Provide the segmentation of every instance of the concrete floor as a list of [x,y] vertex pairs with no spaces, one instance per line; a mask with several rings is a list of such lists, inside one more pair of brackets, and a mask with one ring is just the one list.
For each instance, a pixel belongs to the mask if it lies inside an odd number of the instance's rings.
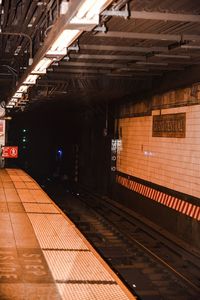
[[6,300],[10,299],[19,300],[57,300],[61,299],[72,300],[104,300],[118,300],[136,299],[126,288],[119,279],[112,271],[80,233],[72,222],[68,219],[42,190],[36,182],[22,170],[12,169],[0,169],[0,300]]

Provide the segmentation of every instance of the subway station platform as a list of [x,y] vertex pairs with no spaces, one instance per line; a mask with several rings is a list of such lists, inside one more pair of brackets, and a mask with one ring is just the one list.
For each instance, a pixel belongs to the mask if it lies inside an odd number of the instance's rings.
[[60,299],[73,300],[121,300],[136,299],[123,284],[120,280],[92,247],[75,226],[62,212],[34,180],[23,171],[18,169],[0,169],[0,300],[56,300]]

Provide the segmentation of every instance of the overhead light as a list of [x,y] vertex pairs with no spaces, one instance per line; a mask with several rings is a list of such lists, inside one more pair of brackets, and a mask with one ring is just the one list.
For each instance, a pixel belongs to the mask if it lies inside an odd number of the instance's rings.
[[13,96],[13,98],[21,98],[22,94],[23,93],[16,92]]
[[19,89],[18,88],[17,93],[24,93],[25,92],[26,93],[28,89],[28,86],[26,85],[21,85]]
[[[80,36],[83,31],[82,27],[77,27],[81,29],[70,29],[70,23],[76,22],[77,18],[82,24],[84,18],[87,24],[91,24],[96,23],[99,19],[99,14],[114,0],[82,0],[75,5],[76,11],[71,10],[67,19],[67,23],[63,24],[63,23],[60,19],[59,23],[59,27],[58,31],[61,32],[56,38],[54,34],[51,35],[53,39],[51,43],[45,52],[40,60],[36,58],[37,62],[36,66],[30,67],[33,61],[29,61],[29,72],[24,76],[26,80],[22,79],[17,91],[12,98],[17,98],[17,107],[20,102],[20,98],[23,101],[22,97],[24,92],[26,93],[30,85],[36,84],[36,81],[40,74],[45,74],[48,67],[50,66],[54,59],[60,60],[62,58],[67,55],[67,48]],[[66,5],[65,8],[64,13],[65,15],[69,9],[70,11],[70,6]],[[21,49],[19,45],[14,54],[18,54]],[[39,1],[37,4],[38,5],[46,4],[46,2]],[[33,23],[29,23],[29,27],[30,25]],[[11,103],[15,103],[12,100]],[[47,48],[47,42],[46,45]]]
[[46,70],[50,65],[52,63],[53,59],[44,57],[44,58],[40,60],[38,64],[36,66],[31,73],[32,74],[45,74],[46,72]]
[[48,49],[47,55],[66,55],[67,53],[67,48],[78,36],[81,32],[80,30],[73,30],[67,29],[65,30],[64,30],[53,44],[49,50]]
[[18,98],[11,98],[11,99],[7,105],[6,107],[10,106],[14,107],[19,100]]
[[28,76],[27,77],[24,81],[23,84],[32,85],[33,85],[37,82],[36,81],[39,76],[40,75],[34,75],[32,74]]
[[15,105],[16,101],[9,101],[9,105]]
[[99,22],[99,15],[101,12],[105,7],[105,5],[112,1],[108,0],[85,0],[85,1],[79,9],[76,15],[72,19],[70,22],[70,23],[75,24],[98,24]]
[[99,0],[97,1],[91,1],[93,2],[92,6],[88,11],[86,15],[86,18],[89,19],[90,19],[98,15],[99,15],[103,8],[103,6],[107,3],[105,2],[110,2],[106,0]]
[[97,17],[92,19],[88,19],[84,18],[80,19],[76,17],[75,17],[69,22],[72,24],[88,24],[89,26],[89,24],[93,25],[91,24],[98,25],[99,23],[99,18],[97,15]]
[[84,17],[88,18],[86,19],[90,19],[92,18],[96,15],[100,14],[101,10],[101,9],[105,4],[105,3],[110,1],[106,0],[86,0],[80,8],[77,13],[77,18],[82,19]]
[[16,98],[11,98],[10,102],[15,103],[19,100]]

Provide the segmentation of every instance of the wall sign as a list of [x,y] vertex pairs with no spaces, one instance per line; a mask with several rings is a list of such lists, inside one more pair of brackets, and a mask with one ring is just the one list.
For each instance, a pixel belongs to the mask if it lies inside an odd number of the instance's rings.
[[3,147],[2,148],[2,157],[5,158],[18,158],[18,147],[16,146],[5,146]]
[[186,126],[186,113],[179,113],[175,114],[171,114],[157,115],[153,116],[153,120],[152,135],[154,137],[168,137],[181,138],[185,138]]

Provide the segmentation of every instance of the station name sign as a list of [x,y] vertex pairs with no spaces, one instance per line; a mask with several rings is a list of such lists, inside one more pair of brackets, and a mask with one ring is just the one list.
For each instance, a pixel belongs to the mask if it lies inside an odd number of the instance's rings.
[[186,113],[179,113],[175,114],[171,114],[157,115],[153,116],[153,120],[152,135],[154,137],[168,137],[181,138],[185,138],[186,126]]

